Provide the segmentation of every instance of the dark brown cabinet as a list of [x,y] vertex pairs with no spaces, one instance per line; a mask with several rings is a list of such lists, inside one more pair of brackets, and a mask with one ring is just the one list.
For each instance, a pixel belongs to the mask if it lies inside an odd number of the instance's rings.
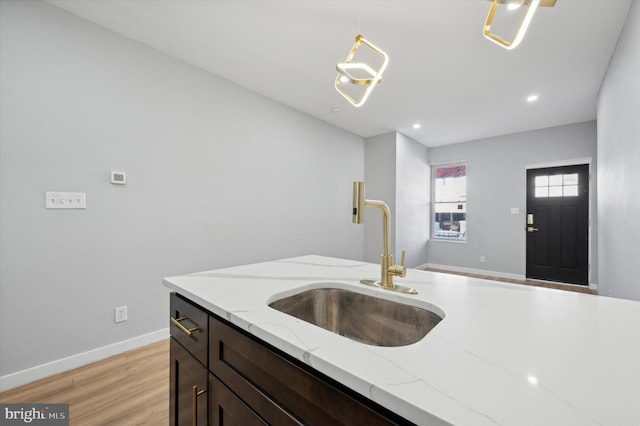
[[[178,327],[172,325],[171,386],[171,419],[178,425],[193,425],[193,413],[197,411],[197,424],[206,424],[202,417],[208,415],[208,424],[213,426],[246,425],[407,425],[412,424],[383,407],[373,402],[217,316],[191,304],[194,309],[206,313],[208,324],[204,325],[196,312],[189,312],[193,317],[181,320],[187,329],[198,328],[198,343],[192,337],[189,341],[197,348],[206,340],[208,357],[203,361],[199,360],[173,337],[174,333],[186,333]],[[176,309],[186,312],[181,304],[190,303],[173,292],[172,297],[172,316]],[[188,404],[191,404],[191,414],[181,414]],[[194,385],[205,393],[197,396],[193,389]],[[200,384],[204,374],[207,390]],[[201,332],[206,329],[208,334],[206,339]],[[206,400],[207,412],[202,411]],[[187,367],[194,371],[187,372]]]
[[175,426],[190,425],[207,425],[207,392],[208,372],[207,368],[208,356],[208,313],[177,295],[176,293],[172,293],[170,299],[171,316],[170,321],[170,425]]
[[206,398],[207,386],[207,369],[194,358],[191,354],[171,337],[170,348],[171,371],[170,376],[171,383],[170,390],[170,425],[207,425],[207,402]]

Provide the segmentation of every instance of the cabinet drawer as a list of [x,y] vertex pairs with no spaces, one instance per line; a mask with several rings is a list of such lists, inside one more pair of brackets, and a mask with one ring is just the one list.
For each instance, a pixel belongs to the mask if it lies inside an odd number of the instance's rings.
[[201,308],[186,300],[176,293],[171,293],[170,298],[170,335],[185,348],[206,367],[208,359],[208,313]]
[[408,424],[405,420],[374,403],[361,396],[350,391],[328,378],[320,379],[317,372],[312,373],[292,359],[267,347],[261,342],[212,315],[209,326],[211,347],[209,369],[241,399],[258,413],[268,423],[274,425],[294,425],[299,424],[324,426],[329,425],[379,425]]

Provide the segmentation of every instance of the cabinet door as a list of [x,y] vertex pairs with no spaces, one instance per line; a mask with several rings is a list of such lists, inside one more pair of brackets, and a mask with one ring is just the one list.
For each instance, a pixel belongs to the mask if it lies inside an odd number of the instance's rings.
[[207,425],[207,369],[199,362],[172,337],[170,343],[170,426],[178,426]]
[[301,366],[254,338],[228,324],[221,319],[211,316],[209,327],[211,349],[210,353],[209,368],[232,392],[268,423],[275,426],[291,426],[306,425],[310,426],[349,425],[385,426],[410,424],[405,420],[371,402],[361,402],[353,392],[320,376],[310,368]]
[[209,388],[211,392],[209,400],[210,425],[215,426],[263,426],[268,424],[259,417],[259,416],[212,374],[209,374]]

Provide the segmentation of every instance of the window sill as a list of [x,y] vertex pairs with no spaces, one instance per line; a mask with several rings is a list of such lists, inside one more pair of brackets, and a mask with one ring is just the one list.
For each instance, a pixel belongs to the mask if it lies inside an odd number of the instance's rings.
[[435,236],[430,238],[430,241],[438,242],[457,243],[467,243],[467,239],[448,238],[438,237]]

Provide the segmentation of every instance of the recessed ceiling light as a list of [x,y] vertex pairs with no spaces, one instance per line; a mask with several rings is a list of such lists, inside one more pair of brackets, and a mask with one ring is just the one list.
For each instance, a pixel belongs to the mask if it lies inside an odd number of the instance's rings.
[[507,10],[511,10],[509,11],[515,10],[521,7],[521,3],[509,3],[507,6]]
[[413,129],[419,129],[421,126],[421,124],[417,123],[416,123],[412,125]]
[[531,103],[532,102],[534,102],[538,100],[538,96],[537,94],[533,94],[529,96],[528,96],[526,100]]

